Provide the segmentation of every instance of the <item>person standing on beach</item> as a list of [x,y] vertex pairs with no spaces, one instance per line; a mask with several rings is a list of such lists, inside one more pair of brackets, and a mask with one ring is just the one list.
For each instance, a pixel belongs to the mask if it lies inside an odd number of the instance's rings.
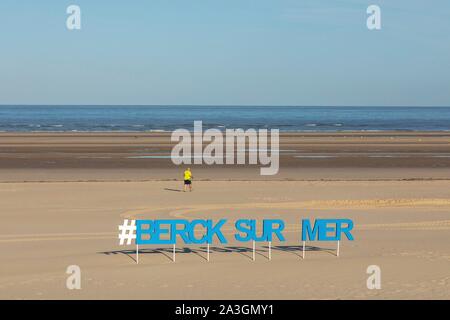
[[190,169],[191,168],[186,168],[188,169],[184,171],[184,192],[186,192],[188,186],[189,186],[189,190],[191,193],[192,189],[192,177],[193,179],[192,173]]

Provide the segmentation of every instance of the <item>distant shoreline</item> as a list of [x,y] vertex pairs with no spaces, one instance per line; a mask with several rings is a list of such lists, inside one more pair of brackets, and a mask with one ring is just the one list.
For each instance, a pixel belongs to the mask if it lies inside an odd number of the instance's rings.
[[[450,130],[422,130],[418,131],[408,130],[384,130],[350,131],[280,131],[280,136],[342,136],[351,136],[356,135],[361,136],[377,136],[381,137],[386,136],[431,136],[435,135],[440,136],[448,136],[450,139]],[[145,136],[171,136],[172,131],[155,130],[153,131],[0,131],[0,137],[15,136],[54,136],[58,135],[65,136],[126,136],[130,135]],[[186,129],[190,132],[193,132],[193,130]]]
[[253,104],[244,104],[240,105],[234,104],[0,104],[0,108],[3,107],[151,107],[199,107],[203,108],[214,107],[238,108],[242,107],[255,108],[276,108],[280,107],[293,108],[450,108],[450,106],[438,105],[434,106],[430,105],[415,105],[411,106],[403,105],[384,105],[380,106],[374,105],[368,105],[364,106],[358,105],[281,105],[283,104],[275,105]]

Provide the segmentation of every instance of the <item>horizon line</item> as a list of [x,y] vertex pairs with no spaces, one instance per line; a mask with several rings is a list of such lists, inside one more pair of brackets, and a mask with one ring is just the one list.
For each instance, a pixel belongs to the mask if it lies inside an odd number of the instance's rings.
[[411,106],[405,105],[287,105],[281,104],[277,105],[241,104],[0,104],[0,107],[20,107],[24,106],[35,107],[288,107],[309,108],[313,107],[322,108],[330,107],[337,108],[353,107],[368,108],[376,108],[374,107],[383,108],[449,108],[450,105],[415,105]]

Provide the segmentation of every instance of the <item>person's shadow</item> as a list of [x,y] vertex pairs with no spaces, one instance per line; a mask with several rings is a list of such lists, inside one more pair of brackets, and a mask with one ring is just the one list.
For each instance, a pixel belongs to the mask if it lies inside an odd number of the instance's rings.
[[176,189],[168,188],[164,188],[164,190],[169,191],[177,192],[181,192],[184,190]]

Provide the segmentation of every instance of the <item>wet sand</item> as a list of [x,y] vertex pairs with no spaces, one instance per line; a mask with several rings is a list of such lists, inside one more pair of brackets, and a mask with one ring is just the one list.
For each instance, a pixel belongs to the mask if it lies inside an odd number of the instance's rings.
[[[260,176],[260,165],[190,165],[195,171],[196,180],[335,180],[424,179],[450,179],[450,133],[409,133],[403,132],[359,133],[302,133],[282,134],[280,138],[280,170],[276,176]],[[171,142],[169,134],[152,133],[3,133],[0,136],[0,181],[138,181],[179,179],[181,168],[173,164],[169,157],[175,143]]]

